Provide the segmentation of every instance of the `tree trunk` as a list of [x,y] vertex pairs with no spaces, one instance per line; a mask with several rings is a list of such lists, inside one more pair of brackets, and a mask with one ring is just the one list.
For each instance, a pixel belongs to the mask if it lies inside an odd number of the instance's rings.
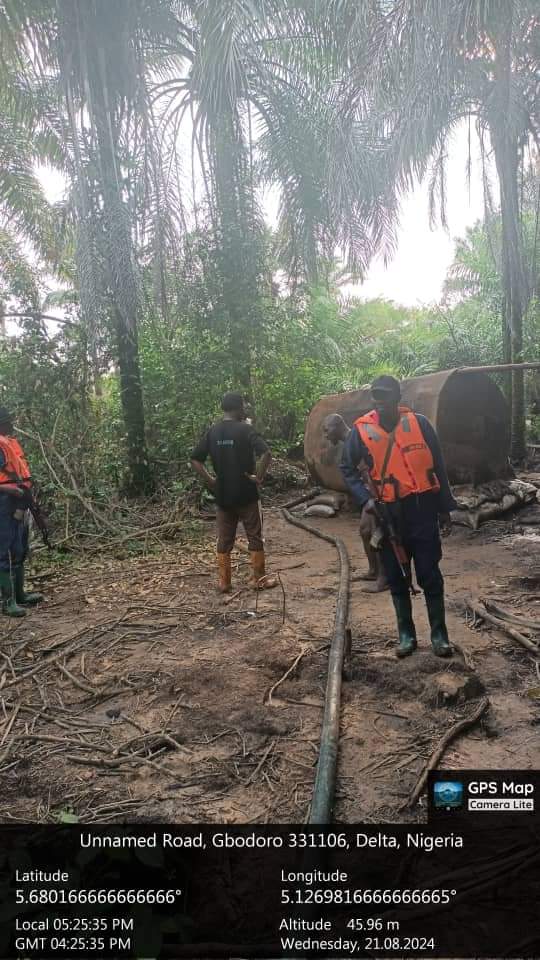
[[146,445],[143,400],[140,373],[137,330],[135,325],[127,327],[118,308],[114,307],[114,322],[116,334],[122,410],[126,434],[126,444],[129,474],[123,490],[129,495],[135,495],[151,491],[152,485]]
[[[102,300],[106,303],[112,301],[112,317],[116,334],[122,405],[125,426],[129,475],[126,491],[133,495],[146,492],[152,486],[146,447],[143,400],[139,364],[137,328],[139,302],[134,260],[134,245],[129,214],[123,195],[123,177],[120,160],[122,130],[126,131],[126,91],[118,86],[117,74],[132,58],[135,33],[128,32],[109,38],[114,47],[105,42],[106,12],[116,4],[84,0],[56,3],[58,15],[58,48],[75,160],[74,169],[79,220],[78,239],[78,268],[81,291],[85,285],[87,271],[90,275],[85,296],[81,296],[83,311],[102,287],[108,287]],[[94,340],[90,350],[97,392],[99,388],[99,368],[95,340],[95,312],[89,308],[86,323],[87,335]],[[94,267],[97,242],[102,242],[108,283],[103,282]],[[88,176],[92,177],[97,187],[94,203],[89,203]]]
[[144,406],[139,360],[138,331],[139,298],[129,212],[122,196],[120,162],[117,153],[117,138],[114,134],[113,119],[109,110],[105,79],[105,66],[102,62],[103,82],[96,92],[93,117],[97,136],[103,210],[104,237],[118,355],[122,409],[125,429],[128,476],[123,486],[125,493],[130,496],[151,492],[153,485],[146,444]]
[[[490,120],[490,133],[499,181],[502,229],[503,285],[505,312],[505,326],[509,332],[511,363],[520,363],[523,359],[523,320],[529,297],[526,263],[521,230],[518,178],[520,138],[523,132],[515,116],[516,111],[512,104],[512,55],[513,3],[509,3],[504,9],[495,41],[495,98]],[[513,370],[512,375],[511,406],[511,458],[519,462],[526,457],[524,375],[522,370]],[[503,339],[508,351],[508,333]]]
[[[509,288],[508,269],[508,263],[504,253],[503,247],[503,273],[504,273],[502,285],[503,289],[503,294],[501,310],[501,333],[502,353],[503,363],[510,364],[512,359],[511,342],[509,318],[507,310],[507,299],[504,292]],[[512,420],[512,378],[506,378],[503,387],[503,391],[509,407],[510,421]]]
[[233,379],[236,387],[246,393],[252,402],[252,357],[261,320],[259,284],[261,273],[260,237],[256,222],[255,199],[252,195],[248,151],[242,135],[240,120],[232,113],[222,118],[212,136],[212,164],[215,186],[218,244],[224,309],[227,316]]
[[[525,379],[523,370],[512,370],[512,404],[511,433],[511,457],[517,461],[523,461],[526,456],[525,409]],[[520,298],[513,301],[512,310],[511,348],[512,363],[521,363],[523,359],[523,311]]]

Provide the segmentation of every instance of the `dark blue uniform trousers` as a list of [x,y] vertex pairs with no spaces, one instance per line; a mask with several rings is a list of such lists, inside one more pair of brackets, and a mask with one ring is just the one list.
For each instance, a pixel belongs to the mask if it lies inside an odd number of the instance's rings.
[[14,518],[14,513],[17,508],[17,502],[15,498],[5,495],[0,495],[0,572],[8,572],[14,567],[23,563],[27,556],[29,532],[27,523],[23,520],[19,521]]
[[[390,510],[404,547],[413,562],[418,584],[423,590],[426,596],[440,595],[444,589],[444,582],[439,566],[442,555],[438,518],[438,495],[428,492],[422,494],[409,496],[395,504],[390,504]],[[382,560],[392,594],[408,594],[408,587],[389,542],[385,539],[381,552]]]

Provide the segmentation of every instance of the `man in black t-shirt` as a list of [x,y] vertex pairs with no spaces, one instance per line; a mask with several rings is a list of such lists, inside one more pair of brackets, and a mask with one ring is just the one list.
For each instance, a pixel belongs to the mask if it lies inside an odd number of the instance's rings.
[[[265,560],[259,500],[259,490],[271,459],[271,453],[266,443],[246,421],[243,398],[237,393],[226,393],[222,400],[223,419],[211,427],[203,436],[191,455],[191,465],[213,493],[217,504],[217,523],[218,537],[217,550],[219,573],[219,590],[224,593],[231,591],[231,560],[230,555],[235,543],[238,521],[242,522],[247,536],[253,573],[250,583],[256,589],[276,586],[276,580],[265,575]],[[204,464],[209,456],[216,476],[210,474]],[[260,456],[258,470],[256,463]]]

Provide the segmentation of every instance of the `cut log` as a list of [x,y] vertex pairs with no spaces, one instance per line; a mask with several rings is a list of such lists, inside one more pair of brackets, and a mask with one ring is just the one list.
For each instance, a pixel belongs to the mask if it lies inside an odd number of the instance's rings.
[[488,600],[483,600],[483,604],[488,612],[499,619],[526,628],[540,631],[540,621],[538,621],[517,615],[509,611],[504,610]]

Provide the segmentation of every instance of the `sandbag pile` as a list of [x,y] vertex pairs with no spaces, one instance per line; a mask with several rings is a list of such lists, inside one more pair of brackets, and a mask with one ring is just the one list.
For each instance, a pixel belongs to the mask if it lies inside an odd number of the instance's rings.
[[346,497],[342,494],[328,491],[313,498],[301,511],[302,515],[308,518],[311,517],[330,518],[336,515],[345,503]]
[[[458,507],[452,514],[453,522],[477,530],[482,523],[503,515],[514,509],[518,509],[540,501],[540,474],[525,475],[526,479],[498,480],[475,487],[471,485],[460,485],[452,488]],[[297,516],[328,519],[334,517],[345,505],[347,498],[344,494],[327,490],[313,498],[307,503],[293,510]]]
[[524,481],[530,484],[536,488],[536,499],[539,504],[540,502],[540,473],[536,473],[528,473],[523,475],[519,475],[519,479]]
[[476,531],[482,523],[537,500],[540,502],[540,483],[530,482],[529,476],[527,479],[499,480],[476,487],[468,486],[460,486],[453,489],[454,496],[458,504],[458,509],[451,514],[453,522],[470,527]]

